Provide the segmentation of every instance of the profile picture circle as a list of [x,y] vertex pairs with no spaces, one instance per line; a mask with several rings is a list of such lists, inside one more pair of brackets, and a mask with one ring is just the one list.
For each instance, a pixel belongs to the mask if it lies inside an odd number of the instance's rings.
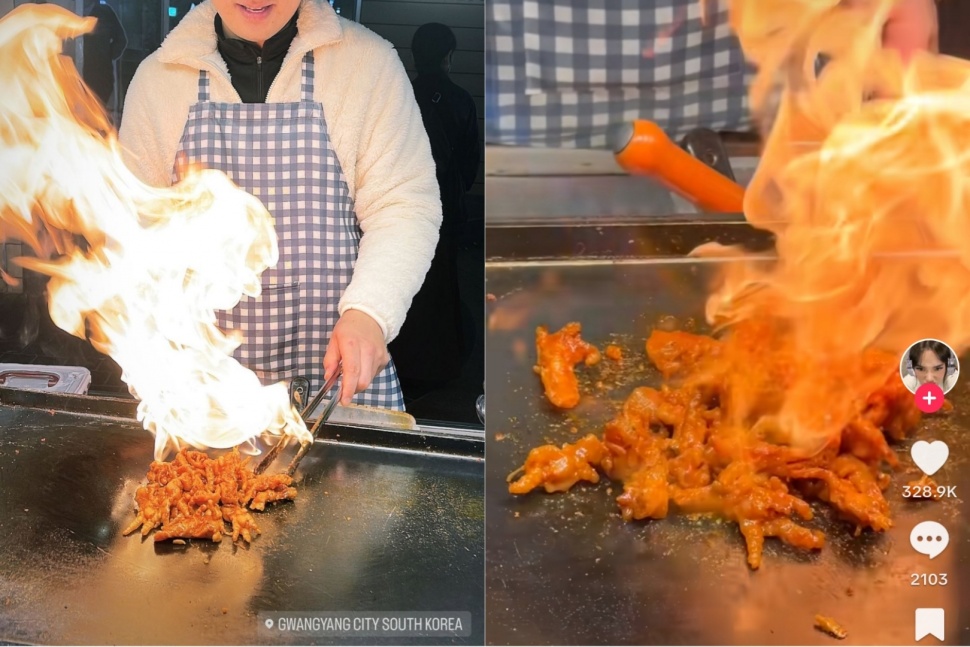
[[913,343],[903,354],[900,364],[900,374],[904,384],[910,392],[915,394],[918,388],[925,384],[934,384],[940,387],[944,394],[948,393],[955,385],[959,377],[959,362],[956,353],[945,343],[935,339],[926,338]]

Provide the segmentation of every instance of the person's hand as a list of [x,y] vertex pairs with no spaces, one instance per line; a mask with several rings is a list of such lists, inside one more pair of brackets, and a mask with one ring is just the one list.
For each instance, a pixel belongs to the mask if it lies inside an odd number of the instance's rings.
[[338,364],[342,362],[343,373],[341,383],[340,404],[348,406],[356,393],[365,390],[390,359],[381,328],[374,319],[361,311],[350,309],[341,316],[334,327],[328,347],[323,360],[326,379],[337,370]]
[[883,47],[897,50],[905,63],[918,51],[930,51],[934,52],[938,50],[938,16],[935,0],[898,0],[883,29]]

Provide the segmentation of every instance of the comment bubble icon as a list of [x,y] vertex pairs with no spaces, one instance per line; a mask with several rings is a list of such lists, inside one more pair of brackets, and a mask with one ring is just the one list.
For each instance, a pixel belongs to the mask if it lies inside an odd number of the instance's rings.
[[949,540],[948,532],[944,526],[934,521],[925,521],[916,525],[911,532],[910,539],[912,547],[918,552],[928,556],[932,559],[938,556],[947,547]]

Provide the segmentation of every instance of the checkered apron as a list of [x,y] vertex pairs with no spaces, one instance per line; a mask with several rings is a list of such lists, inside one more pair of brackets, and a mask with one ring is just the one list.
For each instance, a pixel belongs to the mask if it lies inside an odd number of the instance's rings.
[[[191,107],[179,146],[173,179],[178,182],[187,163],[224,171],[232,181],[261,200],[273,216],[279,243],[279,263],[262,274],[262,294],[257,298],[244,297],[232,311],[217,313],[218,324],[224,328],[242,330],[244,341],[234,356],[267,383],[301,377],[309,379],[311,394],[323,385],[323,355],[338,317],[337,304],[353,275],[361,234],[349,190],[328,134],[322,104],[313,100],[314,60],[311,51],[302,60],[301,102],[286,103],[243,104],[210,102],[208,72],[200,71],[197,103]],[[355,396],[353,403],[399,410],[404,409],[403,397],[393,361],[378,374],[369,388]]]
[[613,124],[649,118],[675,138],[698,126],[716,129],[745,129],[750,127],[746,89],[752,72],[728,23],[728,0],[676,0],[489,0],[486,5],[486,141],[491,144],[562,147],[602,148],[610,145],[608,133]]

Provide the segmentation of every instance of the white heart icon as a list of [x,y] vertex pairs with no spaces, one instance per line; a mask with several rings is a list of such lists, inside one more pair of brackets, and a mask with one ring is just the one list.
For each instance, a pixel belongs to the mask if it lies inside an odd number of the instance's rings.
[[948,458],[949,452],[947,444],[942,441],[935,441],[931,443],[924,441],[918,441],[912,445],[911,454],[915,463],[926,475],[931,476],[937,472],[944,464]]

